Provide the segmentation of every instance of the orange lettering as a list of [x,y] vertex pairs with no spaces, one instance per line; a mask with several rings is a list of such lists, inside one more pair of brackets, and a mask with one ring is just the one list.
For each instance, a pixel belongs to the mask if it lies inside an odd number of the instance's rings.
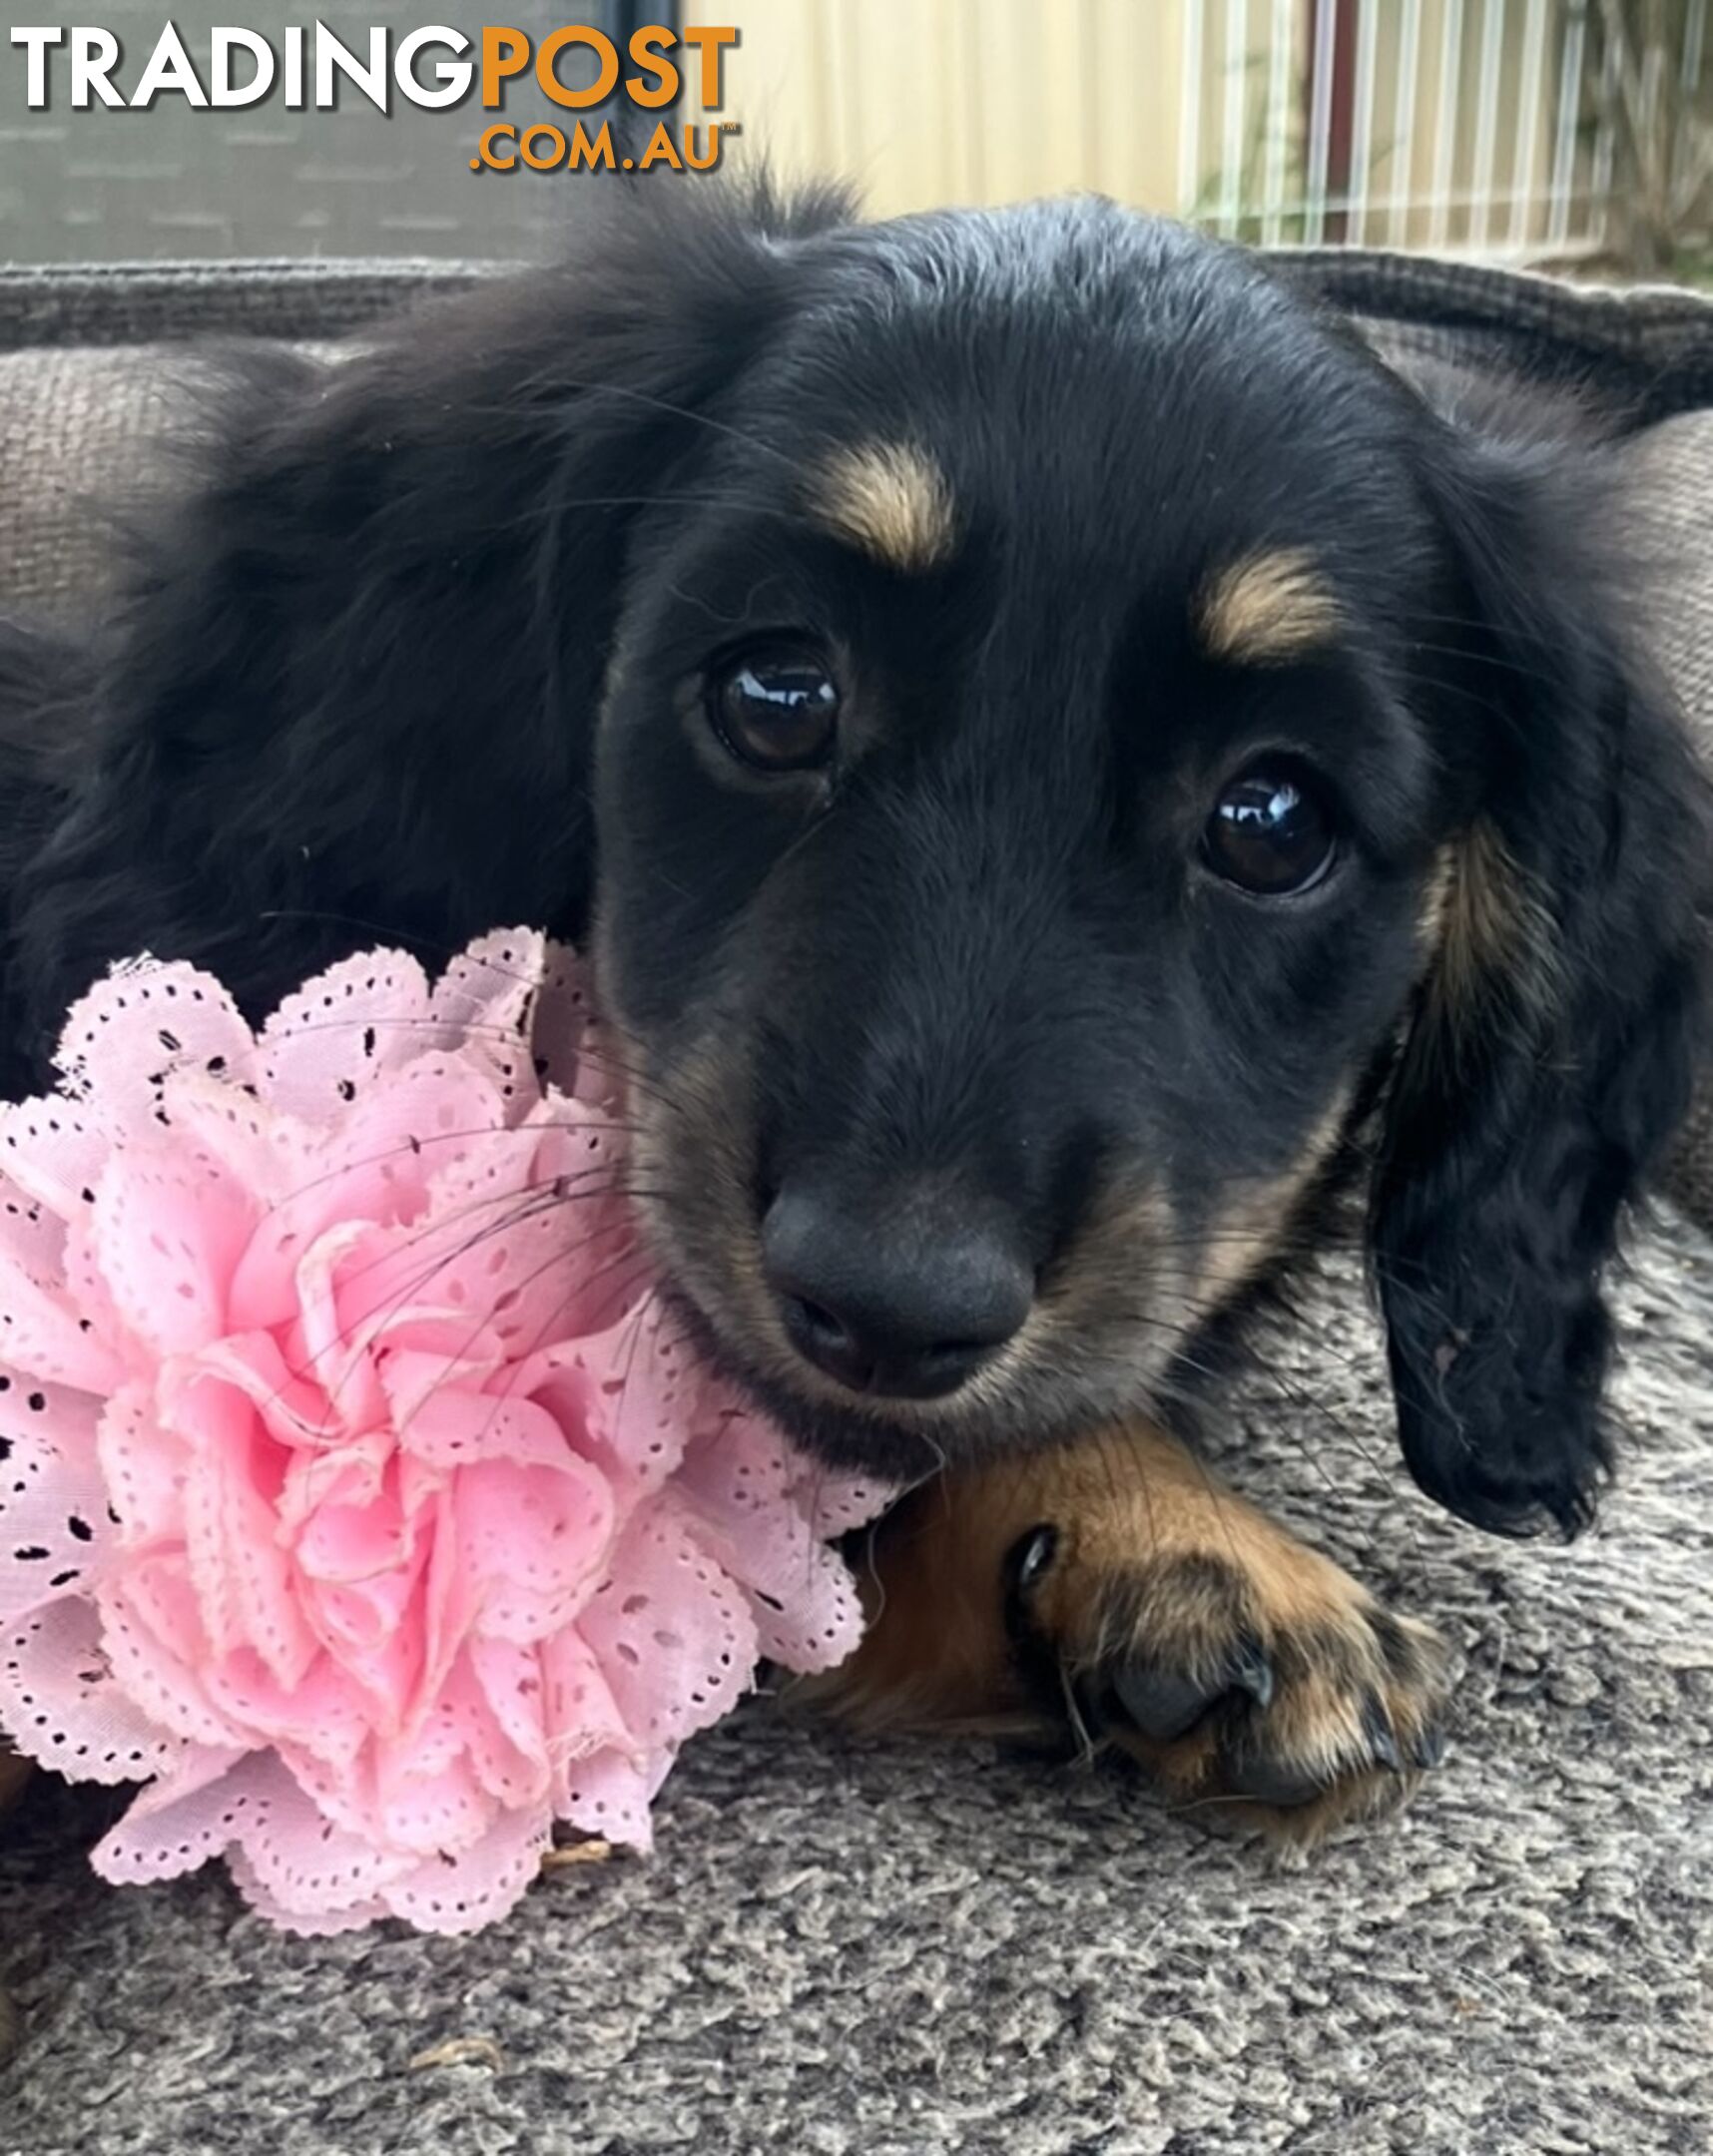
[[[546,38],[538,49],[535,71],[540,88],[549,99],[565,108],[584,109],[595,105],[611,94],[618,80],[620,64],[617,48],[604,33],[581,25],[567,25]],[[582,90],[571,91],[559,80],[556,64],[560,54],[573,45],[586,46],[596,54],[600,68],[594,85]]]
[[679,93],[680,75],[677,65],[663,56],[662,48],[670,49],[676,42],[673,31],[663,25],[645,25],[632,35],[628,48],[630,59],[645,75],[654,79],[657,87],[647,89],[639,76],[628,77],[626,84],[628,96],[638,105],[654,108],[670,105]]
[[722,48],[737,45],[740,32],[734,27],[704,26],[685,27],[682,41],[699,49],[701,60],[699,98],[705,110],[718,110],[722,103]]
[[503,85],[506,79],[523,71],[530,60],[531,39],[518,29],[502,25],[485,27],[482,32],[481,82],[483,107],[491,110],[501,106],[504,94]]

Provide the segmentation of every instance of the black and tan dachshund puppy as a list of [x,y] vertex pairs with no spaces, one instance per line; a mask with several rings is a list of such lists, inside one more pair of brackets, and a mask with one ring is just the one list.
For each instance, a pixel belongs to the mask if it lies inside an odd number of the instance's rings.
[[1602,1274],[1629,1199],[1686,1102],[1694,1051],[1709,824],[1686,741],[1627,640],[1600,449],[1450,421],[1256,259],[1095,201],[863,225],[831,195],[783,202],[688,184],[633,189],[589,224],[570,262],[442,303],[341,360],[234,355],[198,476],[147,536],[122,604],[75,647],[14,633],[0,664],[10,776],[8,1081],[32,1085],[64,1005],[112,959],[142,950],[208,962],[260,1013],[308,970],[385,935],[435,958],[495,924],[534,923],[588,943],[630,1075],[649,1233],[687,1317],[762,1402],[828,1459],[926,1484],[879,1533],[884,1614],[834,1696],[858,1719],[1026,1727],[1070,1716],[1134,1752],[1174,1794],[1244,1798],[1309,1831],[1373,1805],[1434,1759],[1443,1665],[1432,1637],[1209,1478],[1182,1440],[1191,1396],[1271,1289],[1353,1202],[1364,1215],[1407,1460],[1427,1492],[1499,1532],[1582,1525],[1608,1466]]

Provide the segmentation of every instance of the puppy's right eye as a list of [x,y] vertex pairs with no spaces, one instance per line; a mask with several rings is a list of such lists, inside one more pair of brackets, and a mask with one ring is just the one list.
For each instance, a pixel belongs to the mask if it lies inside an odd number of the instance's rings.
[[762,772],[790,772],[823,768],[832,762],[837,745],[841,689],[825,658],[810,646],[782,643],[753,650],[726,663],[709,681],[709,717],[716,732],[735,759]]
[[1292,762],[1263,762],[1254,765],[1226,786],[1205,828],[1202,844],[1204,858],[1218,876],[1257,897],[1278,897],[1305,892],[1325,878],[1337,849],[1335,827],[1321,795],[1306,772]]

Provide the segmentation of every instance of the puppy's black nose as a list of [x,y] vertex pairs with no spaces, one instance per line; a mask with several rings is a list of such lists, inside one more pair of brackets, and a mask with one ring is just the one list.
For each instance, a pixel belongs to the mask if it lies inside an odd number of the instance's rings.
[[810,1185],[788,1185],[772,1203],[762,1227],[764,1267],[794,1346],[814,1365],[854,1390],[894,1397],[931,1398],[954,1390],[1022,1326],[1033,1302],[1034,1270],[1007,1238],[1003,1223],[952,1199],[915,1195],[860,1204]]

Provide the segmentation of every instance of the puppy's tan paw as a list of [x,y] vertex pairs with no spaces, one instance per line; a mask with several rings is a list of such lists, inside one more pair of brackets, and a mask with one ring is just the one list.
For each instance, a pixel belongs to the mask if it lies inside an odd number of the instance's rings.
[[1154,1550],[1044,1522],[1017,1539],[1007,1562],[1008,1623],[1016,1654],[1031,1665],[1035,1687],[1057,1683],[1090,1735],[1119,1744],[1174,1799],[1190,1806],[1226,1806],[1290,1841],[1310,1841],[1339,1823],[1396,1806],[1441,1757],[1449,1657],[1428,1627],[1390,1612],[1356,1580],[1246,1507],[1221,1504],[1208,1508],[1206,1532]]

